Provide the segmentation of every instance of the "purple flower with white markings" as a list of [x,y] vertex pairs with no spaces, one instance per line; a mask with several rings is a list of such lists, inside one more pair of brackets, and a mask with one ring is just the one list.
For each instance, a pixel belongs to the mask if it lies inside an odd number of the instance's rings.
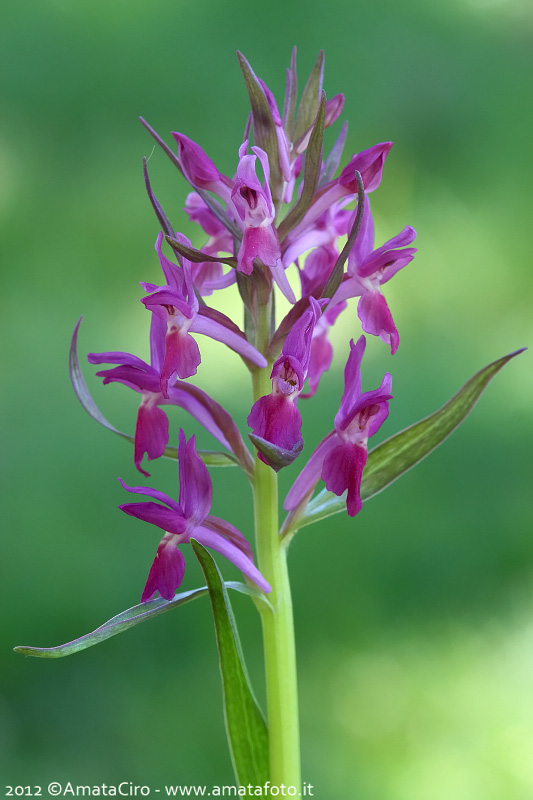
[[[216,319],[206,313],[205,306],[200,309],[198,300],[195,294],[190,269],[190,263],[184,258],[182,267],[171,262],[162,252],[162,232],[155,243],[167,284],[159,287],[153,284],[143,284],[144,288],[151,293],[142,299],[145,306],[167,324],[164,360],[161,368],[160,387],[163,397],[168,397],[168,385],[171,378],[176,374],[183,379],[195,375],[201,360],[199,348],[191,333],[200,333],[223,343],[258,366],[262,367],[266,366],[266,360],[233,325],[226,325],[221,321],[222,315],[217,315]],[[182,243],[190,247],[190,240],[178,233],[176,238]]]
[[360,295],[358,306],[358,314],[365,332],[378,336],[386,343],[390,343],[392,355],[397,351],[399,344],[399,334],[386,301],[380,287],[389,280],[401,269],[413,260],[417,248],[405,247],[416,239],[416,231],[409,225],[399,234],[386,242],[380,247],[374,250],[374,224],[368,197],[365,194],[365,204],[362,225],[354,245],[348,257],[348,273],[332,299],[332,304]]
[[[296,299],[288,281],[281,260],[281,253],[277,233],[273,226],[275,211],[269,184],[270,178],[270,169],[267,154],[260,148],[255,146],[251,148],[254,155],[246,154],[249,141],[245,141],[239,150],[239,163],[231,194],[231,200],[239,222],[243,230],[243,238],[237,256],[237,270],[248,275],[252,273],[256,257],[269,268],[275,281],[289,301],[294,303]],[[262,185],[256,174],[256,162],[259,158],[266,182]]]
[[[304,386],[309,366],[313,331],[321,315],[321,306],[327,303],[327,299],[317,302],[311,295],[309,299],[309,307],[293,326],[284,343],[281,354],[274,364],[271,372],[272,386],[271,394],[259,398],[253,406],[248,417],[248,424],[253,430],[253,434],[283,450],[298,454],[303,446],[303,438],[301,433],[302,419],[297,406],[298,397]],[[273,466],[263,452],[258,452],[259,458]]]
[[271,592],[271,587],[254,565],[252,551],[246,537],[231,524],[217,517],[209,515],[212,503],[212,486],[209,472],[197,453],[194,435],[187,442],[184,432],[180,429],[179,440],[179,467],[180,489],[178,502],[163,493],[148,487],[129,487],[121,480],[123,487],[131,492],[148,496],[159,502],[128,503],[118,507],[125,513],[156,526],[166,531],[160,543],[141,598],[141,603],[150,600],[158,593],[166,600],[171,600],[182,582],[185,570],[185,559],[179,547],[194,538],[202,544],[220,553],[238,567],[244,575],[265,592]]
[[340,497],[347,489],[347,508],[349,516],[355,516],[362,508],[360,493],[361,479],[368,455],[367,440],[378,431],[388,415],[392,378],[387,372],[379,389],[363,393],[361,382],[361,363],[366,344],[365,336],[361,336],[356,344],[351,340],[350,353],[345,370],[345,387],[339,410],[335,418],[335,427],[318,445],[287,495],[284,508],[289,511],[296,509],[312,492],[320,477],[324,480],[327,489]]
[[97,376],[103,378],[103,384],[120,383],[143,395],[138,412],[134,441],[134,462],[137,469],[149,478],[149,473],[142,468],[141,463],[145,453],[150,460],[162,457],[169,442],[169,424],[167,415],[159,406],[172,405],[182,408],[194,418],[227,449],[243,461],[244,446],[237,428],[229,413],[201,389],[180,380],[168,387],[168,397],[164,396],[160,389],[160,372],[164,357],[165,325],[159,317],[153,314],[150,335],[151,364],[133,355],[123,352],[88,353],[88,361],[92,364],[119,364],[114,368],[97,372]]
[[342,171],[340,176],[321,187],[316,193],[312,203],[301,221],[291,232],[287,238],[287,243],[291,243],[300,236],[327,210],[338,201],[348,196],[353,197],[357,195],[357,183],[355,174],[358,170],[362,179],[365,192],[370,192],[376,190],[381,182],[385,160],[393,144],[392,142],[384,142],[376,145],[353,156],[349,163]]

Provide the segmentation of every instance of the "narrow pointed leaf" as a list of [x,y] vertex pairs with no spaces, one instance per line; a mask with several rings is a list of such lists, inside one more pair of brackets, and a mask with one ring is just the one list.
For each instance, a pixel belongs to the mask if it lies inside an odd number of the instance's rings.
[[322,87],[324,64],[324,51],[321,50],[308,80],[304,88],[298,109],[296,121],[292,138],[293,143],[297,141],[313,123],[316,116],[319,104]]
[[[367,500],[376,495],[417,464],[436,448],[454,431],[470,412],[491,380],[505,364],[525,349],[524,348],[497,360],[478,372],[438,411],[385,441],[370,452],[361,483],[361,500]],[[339,497],[324,489],[311,501],[300,519],[296,520],[285,528],[288,532],[346,510],[345,494]]]
[[249,63],[242,53],[237,51],[239,62],[245,81],[250,101],[253,119],[254,140],[256,145],[263,149],[267,153],[270,169],[270,183],[274,205],[277,205],[282,192],[283,182],[279,164],[279,151],[275,125],[267,99]]
[[306,154],[303,189],[298,201],[278,227],[278,234],[281,241],[300,222],[311,205],[318,181],[319,174],[322,163],[326,99],[325,93],[322,93],[322,97]]
[[214,467],[230,467],[239,466],[238,459],[233,454],[220,451],[197,450],[197,454],[207,466]]
[[356,217],[347,241],[337,259],[322,293],[322,297],[327,298],[332,298],[340,285],[344,274],[344,265],[355,242],[362,223],[364,212],[364,187],[360,173],[356,170],[355,175],[358,188],[358,200]]
[[223,687],[225,719],[229,745],[236,777],[241,787],[250,784],[257,786],[262,785],[269,779],[268,732],[263,715],[252,692],[245,666],[235,621],[227,592],[215,562],[206,549],[197,540],[191,539],[191,544],[202,568],[209,590],[219,654],[220,667]]
[[[207,594],[209,590],[207,586],[178,594],[170,601],[159,598],[137,605],[117,615],[90,633],[72,641],[59,646],[47,648],[24,646],[18,646],[14,648],[15,652],[28,656],[33,656],[43,658],[58,658],[70,655],[96,645],[103,641],[147,620],[185,604]],[[263,593],[245,584],[237,582],[226,582],[225,587],[253,597],[268,604],[268,601]]]
[[219,256],[213,256],[206,254],[199,250],[185,245],[181,243],[171,236],[166,236],[166,240],[172,248],[176,252],[190,261],[194,263],[202,263],[206,262],[223,263],[235,268],[237,264],[237,260],[235,257]]

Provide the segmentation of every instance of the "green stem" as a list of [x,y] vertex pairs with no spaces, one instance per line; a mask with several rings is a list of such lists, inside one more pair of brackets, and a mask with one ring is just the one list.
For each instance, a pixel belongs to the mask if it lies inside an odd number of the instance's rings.
[[[295,643],[292,604],[286,557],[288,548],[279,535],[277,473],[257,458],[254,478],[255,523],[258,565],[260,571],[273,588],[268,598],[274,609],[260,609],[263,629],[268,715],[270,760],[270,780],[274,786],[295,786],[299,791],[301,784],[299,731]],[[253,387],[254,401],[271,392],[270,372],[269,368],[253,372]],[[265,352],[269,328],[270,306],[266,306],[260,310],[257,340],[260,348]]]

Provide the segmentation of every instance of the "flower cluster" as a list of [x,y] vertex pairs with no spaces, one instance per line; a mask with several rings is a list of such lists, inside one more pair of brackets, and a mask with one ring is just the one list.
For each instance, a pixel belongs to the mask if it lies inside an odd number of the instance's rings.
[[[176,233],[153,191],[145,168],[146,187],[161,228],[154,245],[162,272],[160,284],[143,283],[142,303],[151,314],[150,363],[126,352],[89,353],[90,363],[116,365],[97,373],[106,382],[121,382],[141,395],[135,433],[134,464],[141,473],[144,454],[150,461],[163,455],[169,443],[169,422],[164,408],[177,405],[196,419],[227,451],[251,478],[255,464],[232,417],[212,398],[187,381],[201,366],[201,335],[213,338],[238,354],[252,374],[269,369],[271,392],[255,398],[247,420],[259,460],[276,471],[298,459],[304,447],[299,400],[313,397],[334,356],[328,333],[352,298],[358,298],[357,312],[363,331],[387,342],[393,355],[399,347],[399,333],[383,292],[384,285],[414,258],[415,231],[409,226],[376,249],[369,194],[378,189],[392,142],[380,143],[352,155],[337,177],[348,127],[344,124],[327,158],[323,152],[324,129],[336,123],[344,106],[343,94],[327,100],[323,91],[323,55],[319,57],[298,104],[295,52],[289,69],[282,113],[271,91],[238,54],[252,108],[243,142],[237,147],[234,177],[223,175],[203,148],[181,132],[172,132],[177,152],[144,123],[192,188],[183,209],[208,237],[200,251],[181,233]],[[188,440],[180,429],[178,450],[180,489],[178,502],[152,488],[125,486],[128,491],[147,495],[155,501],[122,505],[123,511],[164,530],[141,600],[146,601],[157,593],[170,600],[183,580],[184,558],[179,546],[195,538],[232,561],[246,577],[267,593],[270,587],[253,563],[253,554],[245,537],[230,523],[209,515],[213,493],[209,473],[192,437]],[[367,443],[388,417],[392,378],[387,372],[379,389],[362,393],[361,365],[366,343],[364,335],[351,343],[345,370],[345,389],[332,431],[320,442],[287,494],[283,507],[292,513],[308,501],[320,478],[335,495],[346,493],[347,513],[354,517],[361,509],[360,484],[367,457]],[[245,308],[244,331],[205,300],[236,282]],[[271,300],[277,288],[291,305],[290,310],[276,327]]]

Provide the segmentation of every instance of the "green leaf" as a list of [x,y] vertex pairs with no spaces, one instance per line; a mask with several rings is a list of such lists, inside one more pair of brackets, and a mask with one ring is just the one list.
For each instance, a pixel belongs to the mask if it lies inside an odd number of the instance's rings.
[[[436,448],[454,431],[470,412],[491,380],[507,362],[526,349],[524,348],[499,359],[478,372],[441,408],[433,414],[385,441],[370,452],[361,483],[361,499],[365,501],[376,495],[417,464]],[[346,509],[346,499],[345,494],[339,497],[324,489],[310,502],[301,517],[292,521],[288,518],[284,533],[288,533]]]
[[[80,317],[75,327],[71,343],[69,358],[69,371],[74,390],[84,410],[96,421],[104,427],[134,444],[134,436],[119,431],[103,416],[89,392],[82,374],[77,351],[78,334],[82,318]],[[219,451],[205,451],[201,450],[197,453],[207,466],[240,466],[239,459],[232,453],[227,453]],[[170,459],[178,459],[178,448],[170,445],[165,448],[163,456]]]
[[306,154],[303,188],[302,193],[298,201],[278,227],[278,234],[281,242],[288,233],[301,221],[312,203],[318,181],[319,173],[322,163],[324,132],[326,104],[326,95],[322,92],[322,97]]
[[205,548],[197,540],[191,539],[191,544],[199,560],[209,589],[218,648],[223,689],[225,718],[228,740],[236,778],[241,786],[252,785],[263,785],[269,778],[268,732],[264,718],[251,689],[244,662],[235,621],[227,592],[215,562]]
[[[18,646],[14,648],[15,652],[28,656],[33,656],[43,658],[60,658],[84,650],[147,620],[185,604],[208,593],[208,587],[203,587],[178,594],[170,601],[159,598],[137,605],[117,615],[92,632],[72,641],[59,646],[48,648],[43,648],[24,646]],[[225,586],[268,603],[263,593],[245,584],[237,582],[227,582]]]

